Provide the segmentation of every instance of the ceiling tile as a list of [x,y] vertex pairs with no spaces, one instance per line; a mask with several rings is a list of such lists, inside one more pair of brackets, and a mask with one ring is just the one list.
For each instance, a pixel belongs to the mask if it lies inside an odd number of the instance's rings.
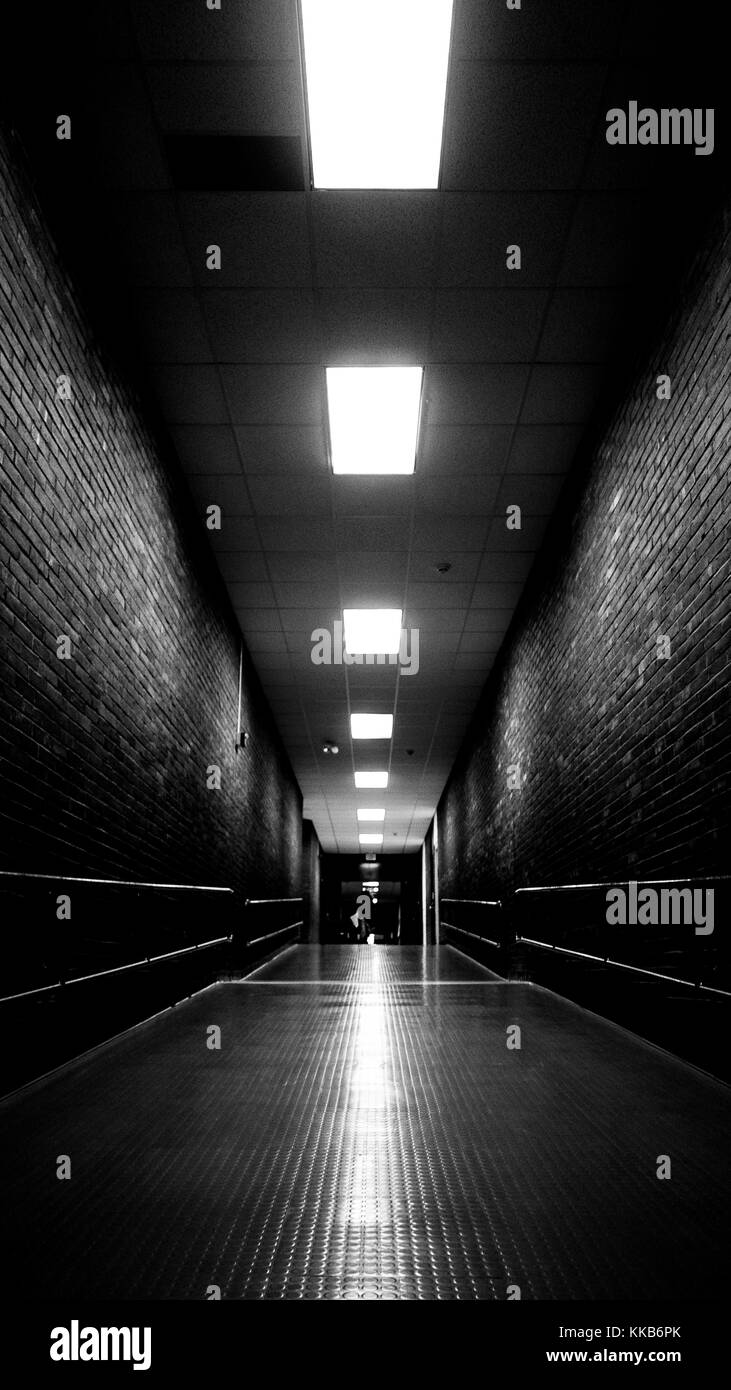
[[192,284],[192,275],[178,220],[173,193],[141,192],[129,193],[109,192],[100,199],[106,226],[119,263],[128,282],[134,286],[173,286],[184,287]]
[[[333,504],[337,512],[347,516],[361,516],[367,529],[361,533],[359,545],[372,548],[372,536],[378,529],[377,518],[382,511],[393,518],[395,513],[408,513],[411,509],[414,492],[414,480],[412,476],[397,477],[379,476],[335,476],[333,480]],[[400,535],[403,543],[403,527]]]
[[235,434],[239,447],[242,465],[246,474],[283,474],[316,472],[324,476],[329,473],[325,445],[324,432],[321,426],[236,426]]
[[528,576],[534,560],[534,555],[530,552],[517,552],[513,553],[504,552],[497,554],[488,554],[483,557],[479,569],[478,579],[482,583],[487,583],[507,581],[518,581],[522,584]]
[[131,310],[137,330],[145,346],[145,355],[149,361],[161,363],[206,363],[214,360],[205,324],[195,291],[183,289],[138,289],[131,300]]
[[[444,286],[507,286],[514,288],[551,285],[554,281],[574,206],[572,193],[497,193],[485,191],[478,194],[453,192],[444,195],[444,222],[441,244],[438,283]],[[520,246],[521,269],[508,269],[508,247]]]
[[141,71],[134,63],[101,64],[89,73],[89,117],[84,134],[88,143],[91,167],[101,189],[161,190],[170,189],[170,178],[154,122],[146,85]]
[[500,474],[507,460],[513,433],[512,426],[478,425],[464,427],[444,425],[432,425],[423,430],[416,471],[419,477],[443,474],[448,475],[484,473]]
[[507,473],[565,473],[572,463],[584,432],[584,425],[571,425],[525,426],[521,425],[515,432],[507,466]]
[[271,365],[231,366],[226,365],[221,368],[221,377],[234,424],[293,424],[318,425],[322,422],[324,378],[320,370],[310,366],[275,366]]
[[427,425],[442,424],[512,424],[517,418],[528,377],[528,368],[524,366],[461,365],[457,366],[432,366],[427,370],[426,391],[426,421]]
[[505,551],[512,552],[529,551],[533,553],[537,551],[543,538],[548,521],[548,516],[530,516],[523,514],[521,530],[508,530],[503,520],[495,520],[490,527],[487,545],[489,551],[499,553]]
[[467,583],[444,585],[437,583],[424,583],[416,582],[409,584],[408,595],[408,607],[428,609],[461,609],[469,603],[473,585]]
[[317,584],[329,583],[337,587],[338,575],[335,552],[298,552],[269,550],[267,556],[272,579],[276,581],[299,582],[310,582]]
[[251,503],[246,483],[243,478],[230,475],[189,475],[189,485],[194,498],[203,509],[211,505],[218,505],[222,511],[222,525],[226,524],[227,517],[247,517],[251,515]]
[[312,198],[312,214],[318,282],[322,287],[371,288],[391,286],[399,288],[426,286],[432,282],[440,195],[431,192],[371,191],[367,193],[349,190],[338,192],[316,191]]
[[292,61],[248,63],[245,68],[226,62],[149,64],[147,69],[148,81],[157,120],[164,131],[177,132],[239,133],[249,135],[297,135],[303,132],[303,112],[299,63]]
[[[256,512],[262,517],[273,515],[303,517],[322,513],[329,506],[330,482],[329,477],[309,476],[251,475],[247,480]],[[304,532],[306,527],[303,519],[301,524]]]
[[488,474],[467,474],[449,478],[439,477],[417,478],[417,506],[421,515],[427,512],[437,513],[441,516],[463,513],[469,509],[475,515],[492,515],[499,488],[499,479]]
[[249,516],[245,517],[239,515],[232,517],[224,516],[224,529],[220,531],[206,531],[207,540],[216,555],[249,550],[255,550],[260,548],[260,539],[255,520]]
[[418,364],[426,362],[433,297],[423,290],[322,290],[318,300],[322,319],[325,359],[327,365]]
[[[247,645],[250,652],[255,656],[259,653],[282,653],[287,651],[286,641],[283,633],[267,631],[263,632],[251,630],[247,635]],[[298,719],[301,724],[302,717],[298,707]],[[280,709],[287,703],[281,702]]]
[[564,478],[560,475],[522,475],[514,474],[506,478],[500,491],[496,509],[501,512],[513,505],[519,505],[524,513],[532,515],[550,514],[554,509],[558,498],[564,485]]
[[[444,584],[471,582],[476,578],[480,560],[480,551],[459,551],[451,549],[434,552],[412,552],[409,567],[409,577],[411,582],[438,582]],[[438,573],[437,565],[447,562],[450,566],[448,573]]]
[[598,401],[604,382],[604,372],[600,366],[574,365],[549,365],[539,364],[533,368],[521,416],[521,424],[557,423],[573,423],[587,420]]
[[218,556],[219,569],[225,581],[230,584],[231,581],[244,582],[260,581],[267,582],[270,577],[266,559],[263,552],[254,550],[243,552],[232,552]]
[[[348,550],[341,548],[338,557],[338,565],[343,591],[357,589],[359,585],[367,586],[374,581],[394,586],[394,597],[399,602],[406,579],[408,563],[407,549],[391,552],[383,550]],[[368,543],[366,536],[364,544]]]
[[148,368],[148,374],[155,386],[158,403],[167,422],[171,424],[219,424],[226,419],[226,409],[217,369],[210,365],[171,365],[157,364]]
[[298,41],[295,12],[291,0],[247,0],[244,24],[239,7],[222,4],[220,10],[213,11],[202,3],[181,5],[181,0],[131,0],[132,15],[140,47],[146,58],[153,60],[212,60],[217,58],[228,60],[297,59]]
[[472,607],[468,613],[465,622],[465,632],[493,632],[503,634],[507,631],[512,615],[510,611]]
[[329,515],[309,516],[305,527],[297,517],[273,515],[268,512],[259,515],[258,528],[264,548],[268,550],[295,551],[325,551],[330,552],[335,549],[336,537],[332,521]]
[[442,290],[437,293],[432,335],[431,357],[435,362],[525,362],[532,359],[538,341],[543,313],[547,303],[547,292],[521,288],[516,285],[513,289],[487,290],[476,289]]
[[[309,287],[312,279],[308,232],[306,196],[300,193],[274,192],[252,192],[206,193],[182,192],[177,196],[181,222],[192,267],[198,283],[208,288],[260,286],[299,288]],[[220,246],[221,270],[211,271],[206,266],[208,245]]]
[[614,192],[595,191],[583,193],[576,209],[565,249],[559,280],[562,285],[585,286],[621,286],[653,276],[655,266],[663,264],[656,251],[662,243],[665,228],[672,223],[673,211],[670,198],[638,191]]
[[565,289],[554,292],[537,352],[537,360],[541,362],[596,362],[608,360],[614,356],[619,345],[626,347],[626,334],[634,335],[630,328],[633,312],[628,298],[616,289]]
[[241,475],[241,464],[234,434],[230,427],[221,425],[197,426],[172,426],[170,431],[178,457],[186,472],[196,474],[207,473]]
[[518,61],[530,59],[543,63],[555,61],[599,60],[613,52],[625,11],[615,0],[593,0],[590,6],[584,0],[551,0],[550,6],[526,4],[520,12],[509,10],[505,4],[491,5],[482,0],[462,0],[456,5],[453,51],[456,58]]
[[444,188],[559,189],[574,187],[581,175],[591,130],[602,94],[604,70],[596,65],[551,66],[547,64],[505,65],[458,60],[452,64],[452,86],[443,157],[442,180]]
[[511,581],[490,583],[479,583],[475,585],[472,597],[472,602],[475,607],[498,609],[512,609],[519,599],[523,587],[521,582]]
[[313,363],[323,360],[315,313],[314,297],[310,290],[261,289],[238,290],[229,288],[200,291],[205,321],[217,361],[236,363]]
[[275,601],[272,586],[265,582],[229,582],[228,589],[235,608],[239,610],[250,604],[253,607],[260,607],[273,604]]
[[247,638],[256,634],[277,632],[281,632],[281,623],[277,609],[273,607],[258,608],[248,607],[238,608],[237,613],[244,634]]
[[[382,499],[371,493],[356,493],[355,502],[363,506],[362,514],[352,515],[344,512],[337,514],[335,536],[338,549],[342,553],[366,549],[372,552],[400,551],[404,544],[404,523],[402,512],[408,509],[410,503],[395,507],[396,515],[384,515],[368,508],[368,501],[372,499],[375,506],[389,501],[388,495]],[[337,487],[344,479],[335,479]]]

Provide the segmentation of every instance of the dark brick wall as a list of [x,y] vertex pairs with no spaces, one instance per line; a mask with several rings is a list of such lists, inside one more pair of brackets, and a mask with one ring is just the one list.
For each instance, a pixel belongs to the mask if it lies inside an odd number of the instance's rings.
[[[177,467],[146,423],[138,402],[94,340],[73,288],[62,269],[10,137],[0,137],[0,296],[0,456],[3,520],[1,547],[3,615],[0,862],[5,869],[224,884],[258,895],[301,892],[301,797],[246,653],[244,659],[242,724],[251,733],[247,750],[235,753],[240,639],[234,617]],[[207,767],[220,765],[222,790],[206,789]],[[72,400],[56,399],[57,377],[69,376]],[[71,660],[57,658],[57,637],[71,636]]]
[[304,919],[303,938],[313,943],[320,941],[321,892],[320,894],[320,844],[313,823],[306,819],[303,823],[303,879]]
[[[728,872],[728,804],[731,721],[729,715],[729,471],[729,219],[717,221],[680,294],[674,316],[597,443],[579,460],[439,807],[441,894],[476,898],[519,885]],[[656,378],[663,373],[671,377],[671,399],[656,399]],[[510,764],[519,764],[524,783],[519,791],[506,785]],[[656,659],[659,635],[670,637],[670,659]]]

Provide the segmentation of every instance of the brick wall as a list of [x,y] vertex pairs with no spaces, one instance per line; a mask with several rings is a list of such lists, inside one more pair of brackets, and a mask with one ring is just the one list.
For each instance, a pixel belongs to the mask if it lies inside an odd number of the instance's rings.
[[[240,637],[229,603],[176,465],[145,423],[138,403],[94,339],[54,249],[9,137],[0,138],[0,324],[0,470],[2,477],[2,605],[5,630],[1,671],[0,862],[5,869],[227,884],[254,895],[300,893],[301,797],[248,658],[244,653],[243,726],[251,732],[247,750],[235,753]],[[221,790],[207,789],[207,767],[221,768]],[[68,376],[72,399],[57,399],[57,378]],[[71,637],[71,659],[57,656],[57,638]]]
[[[731,717],[729,713],[729,526],[731,483],[729,472],[729,238],[727,221],[716,223],[683,288],[673,317],[602,436],[578,463],[439,806],[441,894],[468,897],[521,885],[727,871]],[[657,400],[657,377],[671,376],[671,398]],[[517,764],[524,781],[520,790],[508,788],[508,767]],[[657,659],[660,637],[670,638],[669,659]]]

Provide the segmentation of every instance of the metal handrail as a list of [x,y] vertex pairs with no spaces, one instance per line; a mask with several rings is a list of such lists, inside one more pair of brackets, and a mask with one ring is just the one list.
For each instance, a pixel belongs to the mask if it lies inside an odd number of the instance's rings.
[[244,901],[244,906],[248,906],[274,904],[300,902],[304,901],[303,897],[295,897],[287,898],[283,897],[279,898],[251,899],[247,897]]
[[260,937],[252,939],[246,943],[249,947],[260,944],[263,942],[270,941],[278,936],[303,925],[303,921],[299,920],[273,932],[267,933]]
[[460,927],[455,924],[444,921],[442,921],[442,926],[450,930],[458,932],[480,942],[491,945],[499,949],[501,944],[492,939],[480,936],[477,933],[469,931],[466,928]]
[[86,982],[157,963],[231,941],[231,936],[226,936],[155,956],[147,957],[143,959],[79,977],[74,976],[54,983],[0,998],[0,1004],[49,992],[77,983]]
[[625,879],[615,879],[610,882],[532,886],[519,888],[514,890],[515,895],[522,894],[611,888],[634,882],[639,885],[705,883],[731,881],[731,875],[712,875],[705,877],[696,875],[677,878],[660,878],[650,879],[641,877]]
[[731,997],[731,992],[708,985],[701,981],[695,982],[675,977],[627,962],[618,961],[607,957],[595,955],[517,935],[516,940],[547,950],[561,954],[594,961],[600,964],[649,976],[663,981],[682,985],[695,990],[707,991]]
[[103,886],[116,886],[181,891],[212,892],[233,894],[234,890],[229,887],[202,885],[176,884],[145,882],[130,880],[106,879],[40,873],[0,870],[0,878],[31,879],[44,881],[92,884]]
[[500,907],[502,904],[501,900],[482,900],[460,899],[454,899],[446,897],[440,897],[441,903],[465,904],[472,905],[491,906]]

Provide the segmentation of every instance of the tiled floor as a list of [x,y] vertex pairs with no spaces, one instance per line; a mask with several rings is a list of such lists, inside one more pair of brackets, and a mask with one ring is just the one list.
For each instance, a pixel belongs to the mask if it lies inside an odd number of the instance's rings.
[[[216,1285],[225,1299],[504,1299],[515,1285],[524,1299],[718,1299],[728,1287],[728,1155],[730,1131],[728,1089],[530,984],[506,984],[456,951],[354,947],[294,948],[244,982],[220,984],[0,1108],[4,1133],[0,1164],[4,1208],[3,1262],[25,1295],[205,1300]],[[71,1180],[55,1177],[60,1154],[71,1158]],[[670,1180],[655,1176],[660,1155],[671,1158]],[[210,1025],[221,1028],[221,1050],[207,1047]],[[521,1027],[521,1050],[506,1046],[512,1026]]]

